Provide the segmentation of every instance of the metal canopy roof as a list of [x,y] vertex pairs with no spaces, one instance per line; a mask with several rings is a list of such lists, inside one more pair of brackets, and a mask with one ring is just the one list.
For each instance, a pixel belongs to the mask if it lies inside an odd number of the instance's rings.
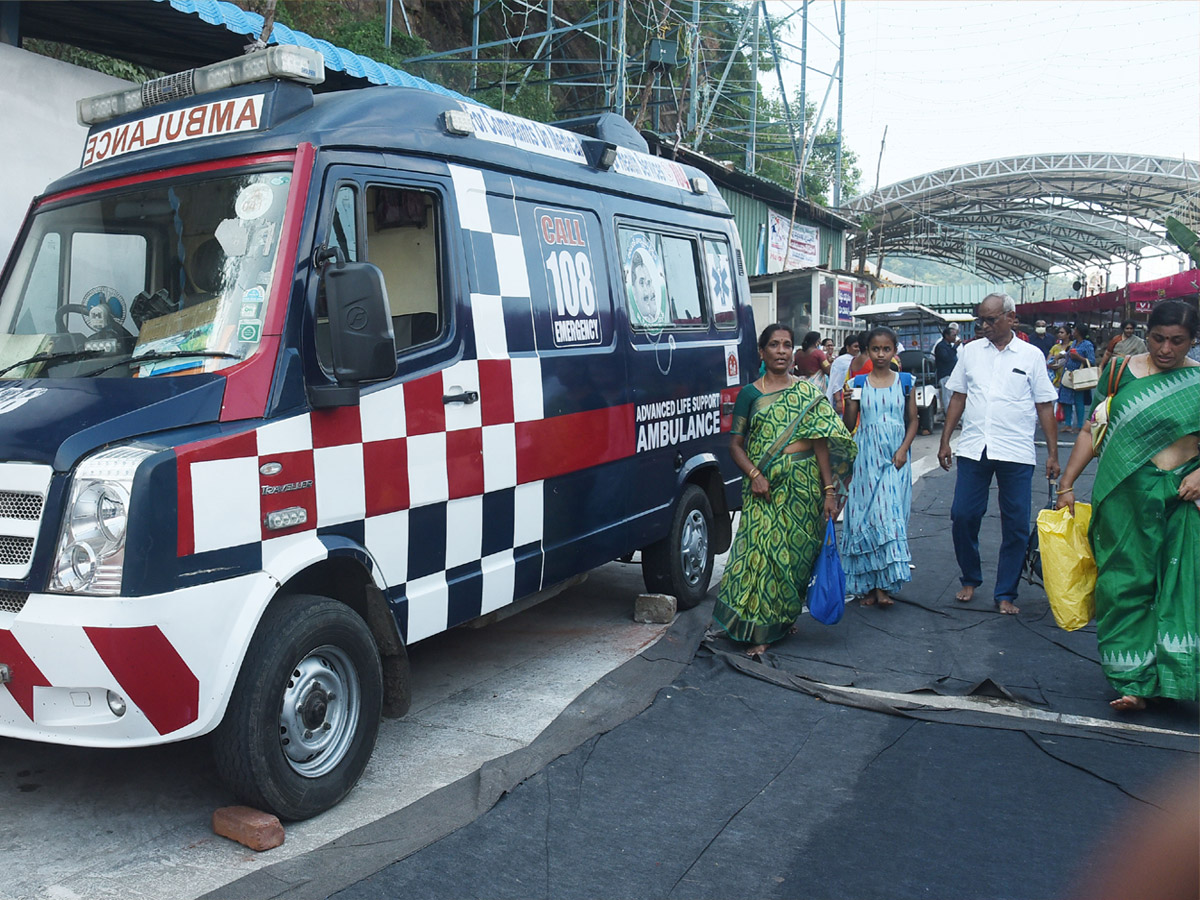
[[[1112,153],[1067,153],[1025,156],[974,163],[924,174],[855,198],[847,208],[858,216],[869,215],[875,223],[868,239],[868,253],[924,257],[949,262],[997,279],[1047,273],[1055,265],[1080,273],[1088,265],[1109,265],[1114,257],[1136,263],[1143,248],[1168,246],[1163,220],[1170,213],[1186,223],[1200,221],[1200,165],[1183,159]],[[852,254],[859,251],[862,234],[851,235]]]
[[[72,0],[68,2],[35,2],[20,0],[19,31],[22,36],[66,43],[169,73],[173,73],[242,55],[247,44],[261,34],[264,17],[220,0]],[[469,99],[448,89],[275,22],[268,44],[299,45],[319,50],[325,58],[326,80],[314,90],[340,90],[374,84],[413,87],[461,99]]]

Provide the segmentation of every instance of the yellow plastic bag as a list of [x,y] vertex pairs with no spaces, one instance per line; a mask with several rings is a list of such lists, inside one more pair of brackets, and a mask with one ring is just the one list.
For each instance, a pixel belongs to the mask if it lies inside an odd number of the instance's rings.
[[1069,631],[1080,629],[1093,618],[1095,609],[1096,564],[1087,538],[1092,509],[1090,504],[1076,502],[1074,518],[1067,507],[1056,510],[1044,509],[1038,513],[1037,524],[1043,581],[1053,615],[1059,627]]

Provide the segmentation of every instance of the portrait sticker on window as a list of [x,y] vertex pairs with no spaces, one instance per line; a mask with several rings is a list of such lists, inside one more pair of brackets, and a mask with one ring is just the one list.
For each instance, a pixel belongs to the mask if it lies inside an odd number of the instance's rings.
[[624,274],[630,320],[634,327],[654,332],[661,331],[665,323],[666,289],[658,236],[649,233],[622,229],[621,233],[622,243]]
[[552,336],[556,347],[599,345],[603,338],[596,292],[595,273],[584,216],[576,212],[538,207],[534,212],[546,277],[552,324]]

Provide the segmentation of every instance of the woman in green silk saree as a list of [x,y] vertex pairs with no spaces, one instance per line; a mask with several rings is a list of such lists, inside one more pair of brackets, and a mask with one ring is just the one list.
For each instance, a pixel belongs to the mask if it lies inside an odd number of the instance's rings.
[[838,514],[837,481],[849,477],[857,446],[822,392],[810,383],[789,377],[793,339],[791,329],[777,324],[765,328],[758,345],[767,372],[756,382],[741,388],[735,405],[730,454],[744,474],[741,519],[719,589],[714,623],[734,641],[750,645],[747,651],[753,657],[790,632],[802,609],[808,583],[823,538],[827,517]]
[[1185,356],[1197,331],[1197,310],[1177,300],[1156,305],[1148,323],[1148,354],[1111,360],[1100,376],[1100,387],[1113,383],[1111,396],[1099,396],[1088,427],[1080,434],[1062,477],[1058,506],[1074,505],[1073,481],[1096,453],[1091,436],[1101,409],[1107,410],[1107,428],[1098,447],[1099,462],[1092,495],[1093,508],[1089,539],[1097,562],[1096,627],[1103,672],[1120,696],[1110,704],[1117,710],[1141,710],[1150,696],[1196,701],[1200,695],[1200,441],[1200,366]]

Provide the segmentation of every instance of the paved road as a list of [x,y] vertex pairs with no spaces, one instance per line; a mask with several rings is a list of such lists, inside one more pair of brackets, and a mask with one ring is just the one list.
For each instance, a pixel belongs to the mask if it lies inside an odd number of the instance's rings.
[[[638,564],[611,563],[551,600],[494,624],[453,630],[410,648],[415,702],[409,716],[383,722],[376,751],[360,785],[342,804],[316,819],[288,825],[285,846],[259,855],[211,834],[211,810],[233,801],[211,771],[204,741],[131,751],[109,751],[0,740],[0,795],[5,797],[0,827],[5,873],[0,883],[0,900],[99,898],[195,898],[262,868],[297,857],[390,814],[479,769],[484,763],[527,745],[584,690],[656,641],[665,629],[631,622],[632,600],[643,588]],[[914,447],[914,478],[936,468],[937,436],[919,437]],[[720,557],[713,584],[724,566]]]

